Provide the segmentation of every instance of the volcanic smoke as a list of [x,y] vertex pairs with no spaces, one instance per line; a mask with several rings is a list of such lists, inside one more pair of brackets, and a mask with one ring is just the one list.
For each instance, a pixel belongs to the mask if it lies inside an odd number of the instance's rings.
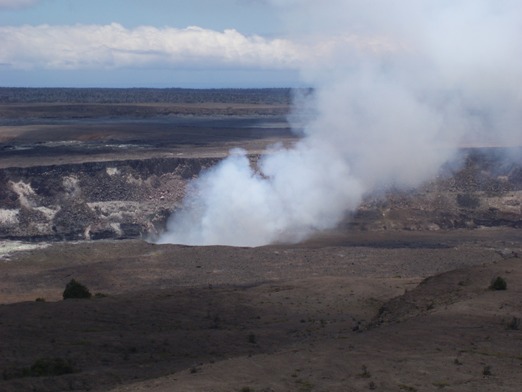
[[169,220],[167,229],[158,242],[197,245],[215,245],[255,246],[277,242],[298,242],[318,231],[333,228],[351,211],[356,209],[364,195],[387,186],[416,186],[434,176],[442,164],[454,157],[460,144],[522,146],[522,40],[522,3],[515,0],[403,0],[399,1],[333,0],[324,3],[310,0],[272,0],[289,27],[289,35],[302,52],[301,74],[304,82],[314,88],[314,93],[298,102],[306,109],[296,107],[294,115],[306,112],[303,137],[291,148],[275,146],[260,159],[257,170],[253,170],[244,150],[233,150],[227,158],[192,182],[182,207]]

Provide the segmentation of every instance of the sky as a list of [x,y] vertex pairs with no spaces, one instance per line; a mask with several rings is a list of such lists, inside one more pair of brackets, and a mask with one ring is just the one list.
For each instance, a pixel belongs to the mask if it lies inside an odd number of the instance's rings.
[[285,29],[274,7],[265,0],[98,0],[0,0],[0,86],[39,87],[192,87],[197,88],[218,87],[292,87],[300,84],[298,71],[301,54],[295,44],[286,38]]

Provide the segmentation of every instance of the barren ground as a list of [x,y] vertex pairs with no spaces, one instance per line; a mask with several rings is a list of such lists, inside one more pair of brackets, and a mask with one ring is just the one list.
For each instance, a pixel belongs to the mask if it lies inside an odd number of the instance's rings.
[[[428,231],[392,230],[363,230],[349,226],[319,235],[302,244],[249,248],[154,245],[141,240],[58,242],[44,243],[0,242],[0,351],[1,391],[242,391],[519,391],[522,384],[522,334],[519,323],[522,316],[522,237],[519,229],[504,227]],[[275,140],[293,141],[279,117],[250,113],[248,122],[243,116],[218,120],[214,113],[208,118],[175,125],[154,116],[141,122],[114,120],[51,120],[24,120],[14,125],[13,115],[0,126],[6,153],[0,157],[2,167],[113,159],[160,154],[185,154],[199,156],[222,154],[233,145],[255,150]],[[60,358],[71,363],[75,373],[37,378],[23,372],[41,358]],[[89,300],[61,300],[65,284],[73,277],[99,295]],[[43,148],[44,143],[84,140],[97,140],[94,144]],[[505,278],[508,290],[497,291],[487,288],[496,275]],[[133,147],[118,150],[115,146],[126,139]],[[110,140],[110,146],[103,150],[95,143]]]

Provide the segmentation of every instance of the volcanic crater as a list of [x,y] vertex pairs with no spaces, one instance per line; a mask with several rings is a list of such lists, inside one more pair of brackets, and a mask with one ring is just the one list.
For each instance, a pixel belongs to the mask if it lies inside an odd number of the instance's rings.
[[[297,140],[285,118],[290,111],[291,91],[284,89],[248,90],[194,90],[0,89],[0,337],[1,391],[333,391],[386,390],[518,391],[522,378],[516,370],[522,366],[520,329],[522,268],[519,257],[522,253],[522,153],[518,146],[475,146],[462,148],[458,158],[441,169],[437,177],[413,189],[389,189],[366,197],[361,205],[335,229],[320,233],[300,244],[278,244],[254,248],[214,246],[157,245],[146,241],[161,233],[170,214],[181,205],[187,183],[228,155],[230,148],[243,147],[254,165],[267,146],[277,143],[290,146]],[[87,285],[94,295],[91,300],[62,299],[63,288],[73,278]],[[72,365],[68,374],[31,374],[31,366],[55,358]],[[491,280],[499,275],[507,281],[507,290],[490,290]]]

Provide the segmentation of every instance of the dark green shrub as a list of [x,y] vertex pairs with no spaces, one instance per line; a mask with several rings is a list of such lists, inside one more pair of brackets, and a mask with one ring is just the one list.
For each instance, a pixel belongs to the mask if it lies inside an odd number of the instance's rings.
[[87,287],[73,279],[66,285],[66,287],[63,293],[63,299],[76,298],[87,298],[85,299],[91,298],[91,294]]
[[507,324],[507,328],[511,330],[519,330],[520,326],[520,319],[514,316],[513,317],[509,323]]
[[505,290],[507,289],[507,285],[506,281],[502,277],[498,276],[491,281],[490,289],[493,290]]
[[3,379],[6,380],[29,377],[39,377],[58,376],[73,373],[76,371],[70,362],[61,358],[42,358],[35,361],[30,367],[20,368],[8,368],[3,371]]
[[52,376],[56,376],[73,373],[74,369],[70,362],[61,358],[44,358],[38,360],[31,366],[30,371],[31,376],[36,377]]
[[7,381],[13,379],[21,378],[30,376],[30,373],[28,368],[17,368],[14,367],[5,369],[4,370],[2,374],[3,380]]
[[360,377],[365,378],[370,378],[371,376],[370,372],[369,372],[367,367],[366,365],[362,365],[362,371],[359,375]]

